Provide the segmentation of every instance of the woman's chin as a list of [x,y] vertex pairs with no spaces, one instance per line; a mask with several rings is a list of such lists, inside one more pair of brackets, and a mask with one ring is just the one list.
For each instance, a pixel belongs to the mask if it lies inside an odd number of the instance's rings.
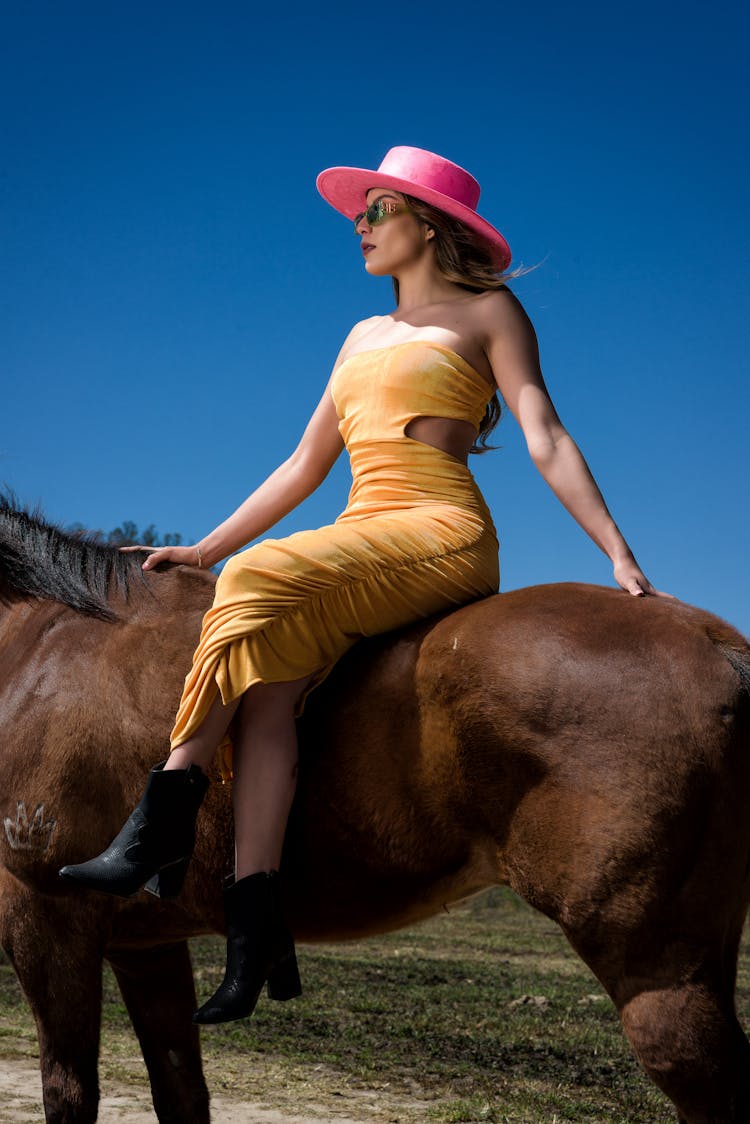
[[390,271],[370,260],[367,256],[364,261],[365,271],[372,276],[388,276]]

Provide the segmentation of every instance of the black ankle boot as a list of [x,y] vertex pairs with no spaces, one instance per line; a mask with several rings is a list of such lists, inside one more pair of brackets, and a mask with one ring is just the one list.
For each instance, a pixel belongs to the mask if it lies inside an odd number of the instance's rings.
[[208,779],[199,767],[192,765],[186,769],[164,771],[162,762],[151,770],[143,797],[117,836],[101,855],[81,864],[64,866],[60,871],[60,876],[92,889],[122,897],[130,897],[143,887],[162,898],[176,897],[180,892],[195,843],[195,828],[198,811],[209,785]]
[[192,1016],[195,1023],[208,1024],[221,1023],[249,1016],[253,1011],[264,983],[270,998],[283,1001],[300,996],[301,988],[293,940],[282,919],[280,907],[278,874],[261,872],[246,877],[228,887],[224,895],[227,930],[227,957],[225,978],[216,993]]

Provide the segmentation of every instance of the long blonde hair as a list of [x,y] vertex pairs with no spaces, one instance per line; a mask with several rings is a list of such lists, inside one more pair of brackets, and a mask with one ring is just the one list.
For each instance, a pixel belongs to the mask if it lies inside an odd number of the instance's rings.
[[[419,221],[431,227],[435,232],[434,242],[436,265],[444,277],[469,292],[477,293],[505,288],[508,281],[527,271],[522,269],[499,274],[493,262],[489,246],[469,228],[444,212],[409,195],[404,195],[404,200]],[[487,444],[487,438],[501,418],[502,408],[496,392],[489,402],[475,442],[469,452],[482,453],[494,448]],[[392,280],[395,299],[399,301],[399,285],[395,276]]]

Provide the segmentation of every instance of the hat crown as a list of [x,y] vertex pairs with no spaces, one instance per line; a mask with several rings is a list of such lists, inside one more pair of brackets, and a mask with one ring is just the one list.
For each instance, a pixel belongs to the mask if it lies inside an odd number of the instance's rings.
[[406,146],[395,146],[388,151],[378,169],[382,174],[408,181],[414,185],[414,195],[419,197],[419,187],[424,187],[453,199],[460,204],[476,211],[480,194],[480,186],[477,180],[463,168],[436,154],[423,149]]

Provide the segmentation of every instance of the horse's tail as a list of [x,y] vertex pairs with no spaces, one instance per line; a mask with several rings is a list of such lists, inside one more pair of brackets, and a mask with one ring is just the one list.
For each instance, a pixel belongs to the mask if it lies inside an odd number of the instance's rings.
[[[747,738],[747,732],[749,727],[748,716],[750,709],[750,645],[746,643],[740,635],[736,634],[732,639],[725,636],[713,637],[716,648],[732,667],[738,677],[740,685],[740,709],[744,712],[745,720],[742,725],[745,733],[742,749],[743,758],[747,761],[747,756],[750,752],[750,744]],[[745,884],[748,897],[750,897],[750,846],[748,846],[745,868]]]
[[711,617],[706,631],[715,648],[730,664],[736,673],[739,679],[745,694],[750,698],[750,643],[741,633],[724,621],[717,617]]
[[732,666],[738,675],[745,691],[750,697],[750,647],[743,650],[721,644],[718,647],[722,654]]
[[143,577],[138,554],[122,553],[114,546],[99,542],[91,534],[70,534],[46,522],[37,512],[31,513],[21,508],[11,494],[0,495],[0,602],[7,604],[28,599],[43,599],[57,601],[81,613],[104,620],[116,620],[117,615],[108,602],[113,589],[126,597],[133,581]]

